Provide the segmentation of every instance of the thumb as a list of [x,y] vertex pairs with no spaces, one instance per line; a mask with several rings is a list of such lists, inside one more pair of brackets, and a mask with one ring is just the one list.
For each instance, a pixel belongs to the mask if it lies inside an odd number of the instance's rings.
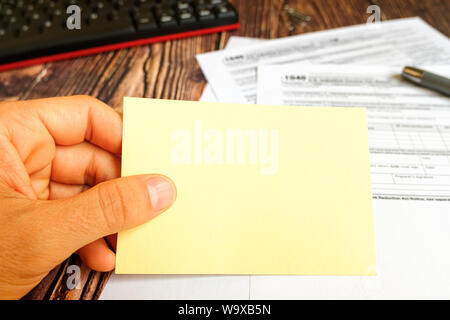
[[60,200],[46,201],[45,217],[48,221],[49,230],[52,234],[54,240],[60,240],[59,244],[65,246],[70,253],[100,238],[119,231],[137,226],[146,222],[168,209],[176,198],[176,188],[174,184],[169,178],[159,175],[140,175],[111,180],[100,184],[74,197]]

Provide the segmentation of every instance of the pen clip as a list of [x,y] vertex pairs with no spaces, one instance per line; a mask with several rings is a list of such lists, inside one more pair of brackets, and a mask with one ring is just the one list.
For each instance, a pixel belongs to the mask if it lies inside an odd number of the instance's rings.
[[296,9],[288,6],[289,5],[285,5],[283,9],[288,18],[289,22],[290,23],[288,27],[289,31],[291,31],[299,24],[303,27],[311,20],[310,16],[304,13],[303,13]]

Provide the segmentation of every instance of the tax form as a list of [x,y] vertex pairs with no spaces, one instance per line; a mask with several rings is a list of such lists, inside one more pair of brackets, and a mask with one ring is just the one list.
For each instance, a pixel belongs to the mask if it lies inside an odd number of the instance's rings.
[[[254,38],[234,36],[233,36],[229,38],[225,49],[229,49],[236,48],[251,45],[253,44],[267,42],[271,40],[266,40]],[[200,98],[199,101],[206,102],[219,102],[210,84],[207,84],[204,89]]]
[[257,44],[240,48],[212,52],[198,55],[197,58],[204,74],[220,102],[241,103],[256,103],[257,65],[261,63],[275,63],[279,64],[297,62],[309,63],[352,64],[374,64],[401,65],[407,64],[428,65],[446,64],[450,59],[450,47],[448,39],[418,17],[386,21],[380,23],[352,26],[331,30],[309,33],[295,36],[272,40],[266,43]]
[[[401,68],[396,67],[339,65],[316,65],[288,64],[286,65],[261,65],[258,70],[258,103],[297,106],[343,106],[366,107],[368,120],[372,187],[374,199],[433,200],[450,200],[450,98],[414,85],[401,79]],[[448,77],[450,76],[450,66],[425,68]]]

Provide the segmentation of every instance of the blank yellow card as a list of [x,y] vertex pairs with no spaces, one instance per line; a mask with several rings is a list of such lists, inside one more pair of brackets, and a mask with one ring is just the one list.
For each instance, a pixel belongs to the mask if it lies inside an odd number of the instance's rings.
[[370,181],[368,140],[365,109],[361,108],[340,108],[240,105],[131,98],[125,98],[122,176],[138,174],[159,173],[169,176],[177,184],[178,194],[176,202],[169,210],[144,225],[120,233],[118,240],[116,273],[181,274],[287,274],[310,275],[375,275],[375,256],[374,227]]

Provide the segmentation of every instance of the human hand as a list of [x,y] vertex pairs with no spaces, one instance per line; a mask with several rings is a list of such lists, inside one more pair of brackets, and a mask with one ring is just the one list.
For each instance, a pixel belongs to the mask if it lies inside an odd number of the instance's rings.
[[120,157],[122,137],[122,121],[120,115],[98,100],[85,96],[75,96],[15,102],[0,102],[0,299],[14,299],[22,297],[41,281],[48,272],[76,251],[90,268],[100,271],[113,270],[115,263],[115,254],[106,241],[115,246],[114,234],[123,229],[134,227],[147,221],[166,210],[175,201],[176,191],[174,184],[166,177],[159,175],[143,175],[120,178]]

